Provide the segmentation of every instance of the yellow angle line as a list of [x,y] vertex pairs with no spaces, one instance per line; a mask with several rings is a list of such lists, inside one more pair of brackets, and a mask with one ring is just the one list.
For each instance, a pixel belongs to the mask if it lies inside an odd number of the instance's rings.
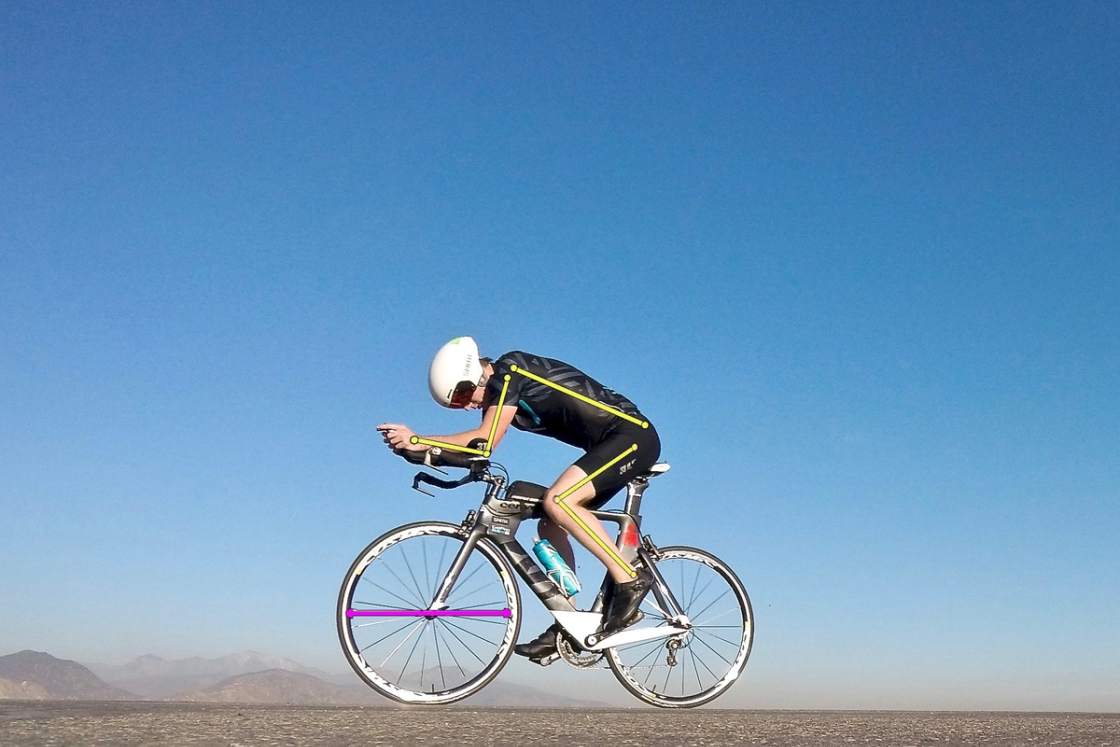
[[619,556],[616,549],[609,546],[588,527],[572,509],[563,502],[566,497],[621,460],[638,449],[636,444],[586,477],[554,499],[579,526],[633,578],[638,574]]
[[485,447],[485,451],[488,455],[492,447],[494,438],[499,420],[511,377],[506,373],[504,380],[502,391],[499,399],[498,406]]
[[409,440],[413,444],[422,444],[431,446],[435,446],[461,452],[486,456],[489,452],[439,441],[432,440],[414,436]]
[[520,374],[570,396],[604,410],[644,428],[650,427],[648,421],[643,421],[611,407],[552,382],[514,365],[509,370]]

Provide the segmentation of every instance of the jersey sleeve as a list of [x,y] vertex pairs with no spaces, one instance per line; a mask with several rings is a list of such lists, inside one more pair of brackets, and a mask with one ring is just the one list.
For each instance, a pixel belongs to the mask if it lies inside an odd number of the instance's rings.
[[502,391],[506,375],[511,376],[504,400],[504,406],[517,406],[520,398],[520,391],[524,381],[524,377],[512,374],[511,366],[516,365],[524,366],[523,362],[519,362],[513,353],[509,353],[497,359],[494,363],[494,375],[490,377],[486,384],[483,405],[484,409],[497,405],[501,399]]

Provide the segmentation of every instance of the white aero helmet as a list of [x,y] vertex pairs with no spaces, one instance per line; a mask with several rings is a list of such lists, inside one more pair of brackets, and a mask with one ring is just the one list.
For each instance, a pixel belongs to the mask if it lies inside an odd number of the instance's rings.
[[443,407],[464,406],[477,386],[484,373],[479,357],[477,343],[470,337],[463,336],[452,340],[439,349],[430,367],[428,379],[431,396]]

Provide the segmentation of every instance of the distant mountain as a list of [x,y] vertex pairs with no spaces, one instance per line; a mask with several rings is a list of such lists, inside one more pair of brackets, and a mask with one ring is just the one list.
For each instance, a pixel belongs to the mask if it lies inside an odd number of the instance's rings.
[[[229,678],[202,690],[177,695],[167,699],[174,701],[262,704],[315,705],[363,705],[388,706],[394,702],[381,696],[364,684],[356,683],[341,687],[323,681],[310,675],[276,669]],[[524,686],[491,681],[482,691],[462,702],[469,705],[527,707],[543,706],[580,708],[603,707],[603,703],[555,696]],[[425,670],[425,680],[435,681],[438,670]]]
[[201,691],[231,677],[274,669],[310,675],[333,684],[340,684],[354,681],[352,676],[339,677],[282,657],[251,651],[241,651],[221,658],[209,659],[198,657],[170,660],[149,654],[143,655],[123,665],[87,664],[90,669],[104,680],[114,685],[153,699],[162,699],[179,693]]
[[320,705],[360,705],[383,704],[372,692],[357,692],[330,684],[310,675],[278,669],[269,670],[231,677],[205,689],[177,695],[168,699],[175,701],[259,704]]
[[[114,687],[151,699],[186,700],[205,702],[285,703],[302,704],[389,705],[393,702],[381,696],[366,685],[352,672],[333,675],[286,658],[252,651],[243,651],[210,660],[199,657],[171,660],[146,653],[122,665],[88,664],[90,670]],[[544,706],[577,708],[604,707],[604,703],[558,696],[516,683],[498,680],[462,703],[479,706],[540,707]],[[438,681],[438,670],[425,670],[424,684]],[[255,674],[268,675],[255,678],[246,676]],[[283,674],[302,675],[289,678]]]
[[[0,677],[20,688],[22,693],[34,693],[34,699],[89,700],[134,700],[139,699],[135,694],[107,684],[87,668],[73,661],[58,659],[46,653],[26,650],[0,658]],[[25,695],[1,696],[2,697],[26,697]]]
[[49,695],[43,687],[29,682],[17,682],[4,678],[0,678],[0,700],[42,700],[49,699]]

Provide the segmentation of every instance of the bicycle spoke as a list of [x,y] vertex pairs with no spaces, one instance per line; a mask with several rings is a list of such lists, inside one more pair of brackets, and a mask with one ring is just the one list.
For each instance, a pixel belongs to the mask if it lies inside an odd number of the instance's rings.
[[353,627],[358,628],[364,628],[372,626],[396,623],[401,620],[398,618],[385,618],[385,619],[364,623],[353,624]]
[[402,625],[392,632],[360,649],[360,652],[364,652],[371,647],[391,637],[397,633],[414,624],[411,620]]
[[730,587],[723,592],[719,596],[700,611],[700,612],[695,615],[698,619],[705,612],[709,609],[724,597],[732,591]]
[[407,607],[377,603],[353,600],[350,606],[352,609],[357,605],[365,605],[371,607],[379,607],[391,610],[410,610],[415,608],[411,606]]
[[696,666],[696,660],[697,658],[694,653],[689,650],[689,657],[696,677],[698,688],[703,689],[703,684],[702,684],[698,669]]
[[697,627],[706,628],[710,627],[714,628],[725,627],[737,628],[741,629],[747,624],[745,622],[738,625],[724,626],[710,625],[711,622],[719,619],[728,615],[737,614],[741,614],[742,610],[737,607],[729,607],[711,617],[706,618],[704,622],[699,624],[693,623],[693,628]]
[[[396,598],[410,605],[416,605],[411,608],[423,608],[428,606],[420,600],[415,602],[404,599],[403,597],[388,590],[375,583],[374,585],[391,594]],[[398,582],[406,593],[411,593],[412,590],[407,588],[407,585],[388,564],[381,563],[386,569]]]
[[636,662],[630,667],[631,669],[635,668],[651,656],[657,654],[659,647],[654,646],[649,652]]
[[[718,635],[713,633],[708,632],[704,634],[712,637],[736,648],[739,648],[740,642],[733,641],[725,639]],[[697,634],[693,631],[694,637]]]
[[[447,649],[450,656],[462,675],[466,678],[466,672],[460,664],[451,647],[445,640],[444,645]],[[438,625],[436,627],[437,634],[441,634],[442,632]]]
[[[454,631],[448,630],[449,634],[453,636],[464,648],[469,653],[477,659],[481,664],[485,665],[485,663],[472,648],[465,643]],[[446,620],[441,621],[446,624]],[[455,627],[450,625],[447,627]]]
[[700,663],[712,676],[714,678],[718,680],[719,676],[708,667],[707,663],[696,654],[695,651],[692,651],[692,655],[695,660],[700,662]]
[[[397,680],[397,684],[399,685],[401,680],[403,679],[408,666],[422,637],[422,633],[421,636],[417,636],[416,640],[415,640],[408,656],[405,661],[404,665],[402,667],[401,673]],[[397,650],[396,648],[386,659],[382,664],[382,668]],[[403,645],[404,641],[402,641],[402,644],[399,644],[397,648],[399,649],[401,645]],[[409,633],[410,638],[415,631],[414,629],[413,633]],[[407,641],[407,637],[405,640]]]
[[445,619],[447,625],[470,635],[483,641],[492,646],[497,646],[500,642],[491,641],[478,634],[453,623]]
[[428,542],[422,543],[422,551],[424,574],[425,588],[429,589],[429,599],[433,599],[435,595],[435,589],[432,588],[431,583],[431,579],[429,571],[427,549]]
[[[702,568],[701,564],[697,564],[696,573],[691,587],[692,591],[688,604],[685,609],[689,609],[691,606],[697,595],[696,590],[699,580],[699,575]],[[683,588],[683,581],[682,586]]]
[[424,622],[423,620],[418,620],[417,622],[410,624],[413,626],[413,630],[395,647],[381,664],[380,666],[384,667],[389,659],[411,638]]
[[693,601],[702,597],[703,593],[711,586],[711,584],[717,580],[718,576],[716,576],[708,580],[704,587],[694,594],[690,600],[689,605],[685,610],[687,615],[687,610],[691,608]]
[[397,609],[416,609],[422,605],[417,605],[414,601],[406,599],[398,594],[381,585],[364,575],[359,578],[359,581],[364,581],[374,586],[387,594],[404,603],[406,606]]
[[[407,554],[402,547],[401,554],[403,559],[408,570],[414,586],[420,599],[423,600],[424,595],[420,588],[420,585],[409,561]],[[426,608],[430,602],[430,597],[428,603],[421,602],[421,608]]]
[[447,688],[446,679],[443,668],[439,645],[439,640],[436,634],[436,628],[434,624],[431,628],[437,659],[437,665],[439,669],[442,685],[445,690]]
[[[457,599],[468,599],[472,596],[490,588],[494,585],[495,581],[489,581],[480,586],[477,587],[468,593],[464,593]],[[455,608],[466,608],[457,602],[456,601]]]
[[[442,542],[441,545],[441,551],[439,560],[436,565],[437,572],[442,571],[443,567],[443,563],[446,552],[451,543],[449,542]],[[438,588],[435,590],[438,591]],[[434,598],[434,591],[433,596]]]
[[701,639],[694,636],[693,640],[701,643],[713,653],[722,660],[729,665],[733,663],[724,657],[717,651]]
[[503,600],[498,600],[500,601],[474,604],[470,605],[455,605],[453,609],[462,610],[467,610],[483,608],[503,608],[507,601]]
[[685,668],[682,663],[678,659],[678,665],[680,670],[681,676],[681,689],[680,691],[682,698],[685,694]]

